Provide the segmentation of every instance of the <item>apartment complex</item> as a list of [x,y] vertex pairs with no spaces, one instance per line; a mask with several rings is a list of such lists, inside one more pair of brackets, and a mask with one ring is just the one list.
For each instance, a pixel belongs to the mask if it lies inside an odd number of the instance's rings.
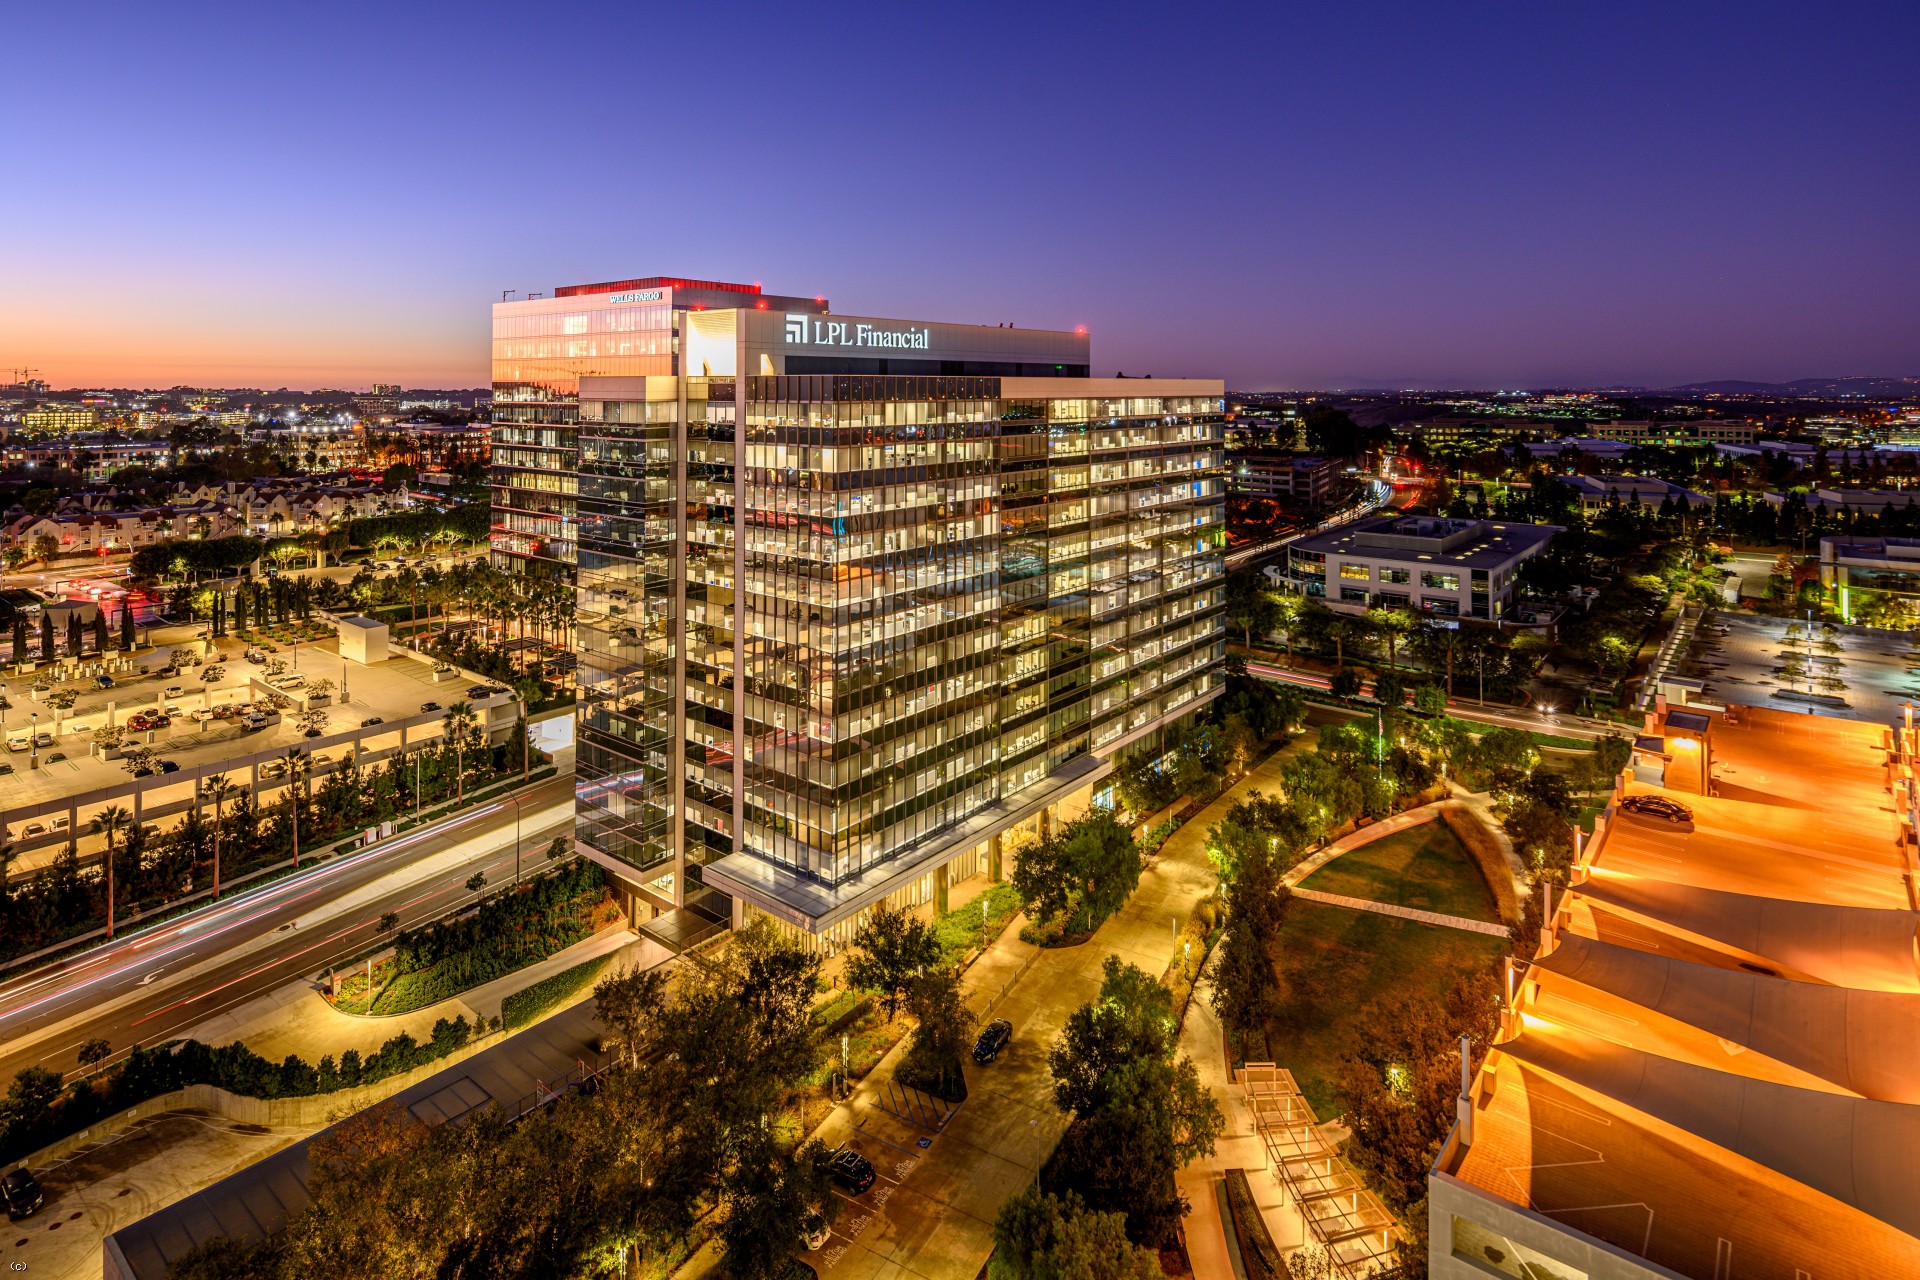
[[[1912,1192],[1920,1130],[1920,972],[1915,961],[1914,730],[1744,706],[1713,713],[1666,708],[1662,698],[1635,744],[1634,759],[1545,918],[1539,957],[1510,978],[1498,1036],[1459,1099],[1459,1119],[1429,1178],[1430,1274],[1437,1280],[1728,1280],[1845,1280],[1920,1275],[1920,1199]],[[1635,813],[1631,797],[1656,795],[1688,806],[1684,820]]]
[[1093,803],[1117,751],[1155,747],[1163,731],[1217,695],[1223,658],[1223,384],[1201,379],[1091,379],[1085,334],[836,315],[820,300],[768,299],[753,287],[652,279],[578,288],[495,308],[496,344],[527,342],[521,324],[560,331],[536,341],[564,348],[568,329],[649,350],[602,358],[647,366],[615,373],[511,365],[517,376],[496,378],[496,556],[533,569],[575,572],[580,691],[577,840],[636,906],[669,913],[712,889],[727,896],[735,922],[761,912],[806,937],[839,937],[875,901],[941,901],[952,880],[999,872],[1009,835]]
[[1545,548],[1560,526],[1421,516],[1391,515],[1357,521],[1300,537],[1290,544],[1286,582],[1294,591],[1320,598],[1337,610],[1360,613],[1370,608],[1409,609],[1439,617],[1501,621],[1513,603],[1519,565]]

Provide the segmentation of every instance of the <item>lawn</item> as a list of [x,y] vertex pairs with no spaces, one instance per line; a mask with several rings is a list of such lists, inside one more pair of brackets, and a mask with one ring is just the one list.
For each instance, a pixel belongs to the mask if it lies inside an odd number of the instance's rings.
[[1340,1112],[1334,1089],[1342,1061],[1356,1054],[1368,1031],[1362,1014],[1369,1003],[1412,990],[1440,1001],[1461,973],[1492,966],[1504,949],[1505,939],[1416,923],[1383,915],[1294,899],[1287,905],[1277,969],[1287,1012],[1284,1021],[1269,1028],[1264,1042],[1240,1046],[1247,1059],[1272,1061],[1291,1069],[1317,1116],[1324,1121]]
[[1495,923],[1500,921],[1494,898],[1470,854],[1443,822],[1434,821],[1388,835],[1349,851],[1307,877],[1302,883],[1303,888]]

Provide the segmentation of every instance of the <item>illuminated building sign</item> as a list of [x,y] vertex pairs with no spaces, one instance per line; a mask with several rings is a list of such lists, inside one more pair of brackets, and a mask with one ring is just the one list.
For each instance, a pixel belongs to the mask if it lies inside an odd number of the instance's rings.
[[615,304],[627,303],[656,302],[663,299],[663,291],[658,289],[650,290],[610,294],[608,298],[609,302]]
[[828,346],[925,350],[930,348],[930,328],[889,328],[862,322],[858,323],[818,319],[804,314],[786,313],[783,339],[789,345],[823,345]]

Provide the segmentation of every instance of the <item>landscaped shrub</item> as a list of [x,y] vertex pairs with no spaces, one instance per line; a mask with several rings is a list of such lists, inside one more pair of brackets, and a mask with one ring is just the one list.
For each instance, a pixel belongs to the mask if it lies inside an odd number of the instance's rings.
[[375,995],[371,1005],[359,1009],[346,988],[336,995],[336,1004],[358,1013],[395,1014],[422,1008],[536,963],[586,938],[618,917],[618,910],[597,866],[576,858],[561,867],[484,902],[476,912],[398,935],[391,978]]
[[316,1066],[293,1054],[277,1064],[238,1042],[216,1047],[189,1039],[148,1049],[135,1047],[119,1066],[97,1078],[75,1080],[62,1092],[60,1075],[31,1068],[21,1071],[0,1107],[0,1163],[11,1162],[111,1115],[161,1094],[199,1084],[213,1085],[238,1095],[268,1099],[317,1095],[364,1086],[439,1060],[466,1046],[481,1030],[461,1018],[438,1020],[425,1044],[405,1033],[394,1036],[363,1060],[357,1050],[348,1050],[337,1063],[330,1054]]
[[1504,853],[1491,833],[1477,817],[1459,806],[1447,805],[1439,809],[1442,820],[1470,854],[1493,894],[1501,920],[1511,925],[1519,917],[1519,906],[1511,868]]
[[612,956],[599,956],[565,969],[506,997],[502,1002],[501,1019],[508,1030],[527,1025],[548,1011],[567,1001],[582,991],[591,989]]

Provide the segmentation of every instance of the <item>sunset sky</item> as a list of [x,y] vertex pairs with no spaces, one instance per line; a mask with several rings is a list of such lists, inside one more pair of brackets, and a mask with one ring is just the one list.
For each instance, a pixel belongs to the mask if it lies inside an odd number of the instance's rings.
[[1914,103],[1920,5],[1202,5],[475,5],[17,5],[8,12],[0,113],[9,180],[0,226],[0,372],[28,365],[55,385],[478,386],[487,381],[487,307],[502,291],[657,273],[763,282],[770,291],[826,295],[840,312],[1091,329],[1096,371],[1225,376],[1232,387],[1668,385],[1700,379],[1920,373],[1920,111]]

